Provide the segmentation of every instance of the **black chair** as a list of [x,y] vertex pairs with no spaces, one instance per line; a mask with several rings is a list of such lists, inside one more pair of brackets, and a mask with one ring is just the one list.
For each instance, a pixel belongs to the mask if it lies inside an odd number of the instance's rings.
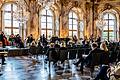
[[49,46],[47,46],[43,48],[43,54],[46,54],[49,48]]
[[85,62],[87,65],[87,67],[91,68],[90,69],[90,71],[91,77],[93,73],[96,66],[98,67],[102,66],[102,63],[103,65],[105,60],[104,59],[106,58],[102,58],[103,55],[101,54],[104,54],[104,51],[97,51],[99,52],[92,53],[92,54],[87,56],[83,62],[81,64],[81,71],[83,74],[83,66]]
[[110,55],[110,62],[113,63],[117,61],[117,52],[115,51],[109,51]]
[[56,64],[58,60],[58,55],[56,51],[55,52],[55,48],[49,48],[49,51],[48,49],[47,53],[49,64],[48,63],[49,69],[49,74],[51,74],[50,70],[50,68],[51,70],[50,65],[52,61],[54,66],[55,62]]
[[82,56],[84,53],[84,49],[80,48],[81,49],[78,49],[77,56],[78,60],[80,58],[82,58]]
[[74,60],[72,59],[76,59],[77,49],[73,48],[69,49],[68,48],[69,55],[69,59]]
[[37,53],[36,54],[37,50],[37,47],[35,46],[30,46],[29,52],[30,54],[28,55],[33,55],[35,58],[35,56]]
[[68,53],[67,48],[60,48],[58,53],[59,55],[59,59],[61,62],[62,63],[66,60],[68,59]]
[[36,51],[37,55],[40,55],[38,54],[43,55],[43,47],[41,46],[37,46],[39,47],[35,47],[37,48]]
[[87,55],[88,55],[91,49],[89,48],[84,48],[84,54]]
[[102,67],[102,65],[106,65],[109,66],[109,53],[104,51],[103,51],[96,53],[92,54],[92,56],[90,64],[90,70],[92,74],[94,71],[95,66]]

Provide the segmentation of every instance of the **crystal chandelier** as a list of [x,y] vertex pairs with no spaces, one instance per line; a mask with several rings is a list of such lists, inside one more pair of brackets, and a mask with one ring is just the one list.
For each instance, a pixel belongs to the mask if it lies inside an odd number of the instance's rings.
[[50,2],[51,2],[51,3],[55,1],[51,0],[38,0],[38,4],[44,6]]
[[[18,0],[16,1],[17,5],[17,9],[14,13],[14,18],[16,19],[21,23],[23,23],[27,21],[29,17],[29,15],[30,13],[26,10],[30,7],[29,4],[26,3],[29,1],[25,0]],[[36,7],[37,4],[37,6],[41,5],[39,6],[45,7],[45,9],[49,9],[49,7],[55,3],[55,2],[59,0],[33,0],[37,3],[36,4],[35,6],[32,7]]]
[[17,8],[13,15],[14,18],[20,22],[18,23],[24,23],[28,20],[29,14],[29,13],[26,9],[26,4],[24,0],[17,0],[16,3],[17,4]]
[[41,6],[47,8],[45,9],[49,9],[50,6],[54,4],[57,0],[38,0],[38,4],[41,5]]

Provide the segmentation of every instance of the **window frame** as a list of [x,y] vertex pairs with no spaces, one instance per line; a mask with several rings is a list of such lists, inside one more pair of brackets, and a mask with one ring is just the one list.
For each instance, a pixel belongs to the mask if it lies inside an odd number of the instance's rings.
[[[103,15],[103,20],[107,22],[108,23],[103,26],[103,27],[107,26],[107,29],[103,30],[105,29],[103,28],[102,36],[104,40],[105,39],[107,38],[108,42],[109,41],[113,40],[111,39],[112,37],[115,42],[117,35],[116,33],[115,35],[117,27],[117,21],[116,23],[117,19],[115,15],[115,14],[108,12],[104,14]],[[110,21],[113,21],[115,23],[113,25],[110,25]],[[111,16],[115,18],[114,19],[110,19],[110,15],[113,15]],[[108,36],[104,37],[104,33],[108,34],[106,35]],[[111,31],[110,28],[112,26],[113,26],[113,29]],[[110,36],[111,33],[115,34],[113,35],[115,36]],[[104,18],[104,16],[107,16],[107,18]]]
[[[14,35],[19,34],[20,34],[20,23],[18,23],[18,22],[19,21],[14,18],[14,14],[15,8],[13,7],[17,7],[17,4],[13,3],[8,3],[4,4],[4,6],[2,8],[2,20],[3,26],[2,24],[3,28],[2,30],[4,31],[7,36],[11,35],[12,34],[16,34]],[[9,13],[11,18],[12,19],[5,19],[5,13]],[[11,9],[12,10],[8,10],[8,8],[6,11],[5,7],[7,6],[10,5]],[[10,20],[10,26],[6,26],[6,22],[4,21],[8,21],[9,22]],[[7,35],[6,30],[10,29],[11,33],[8,33]],[[19,32],[15,33],[14,32],[15,29],[18,29]],[[18,24],[18,26],[14,26],[15,23],[16,25],[15,21],[17,21]]]
[[[78,38],[78,30],[79,32],[78,28],[79,30],[78,25],[78,17],[76,13],[72,11],[70,12],[68,17],[69,17],[68,20],[69,25],[68,23],[69,27],[68,26],[69,31],[70,32],[68,33],[72,32],[72,35],[73,36],[70,36],[70,34],[68,34],[70,38],[71,37],[75,36],[74,35],[73,33],[76,32],[77,32],[77,35],[76,35]],[[74,26],[75,24],[77,28],[75,29],[73,28]],[[72,22],[75,20],[77,23],[76,24]],[[70,31],[70,26],[72,26],[72,29]],[[70,16],[71,13],[73,15]],[[77,17],[74,16],[75,14],[76,16]],[[72,21],[71,23],[69,22]]]
[[[41,26],[40,30],[41,29],[40,31],[41,33],[43,29],[45,31],[45,37],[48,39],[53,36],[54,32],[54,23],[53,25],[54,21],[53,16],[54,16],[52,12],[52,11],[52,10],[43,9],[40,14],[40,28]],[[42,22],[42,19],[41,21],[42,17],[45,17],[45,22]],[[48,24],[51,24],[52,26],[52,28],[48,28]],[[45,23],[45,27],[43,28],[42,27],[42,23]],[[50,31],[52,31],[51,35],[48,35],[49,30]],[[46,19],[51,18],[52,20],[53,21],[49,21]],[[51,14],[48,14],[48,10],[49,12],[50,10]],[[45,13],[42,13],[43,10],[45,10]],[[40,34],[42,35],[43,33]]]

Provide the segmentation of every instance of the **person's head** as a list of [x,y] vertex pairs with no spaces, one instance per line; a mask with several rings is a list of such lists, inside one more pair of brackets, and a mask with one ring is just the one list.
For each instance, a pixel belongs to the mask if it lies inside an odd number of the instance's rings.
[[102,42],[100,46],[100,49],[106,51],[108,51],[108,49],[105,43],[106,42]]
[[61,43],[60,47],[61,46],[62,47],[66,47],[65,44],[66,43]]
[[34,35],[30,34],[31,37]]
[[94,42],[93,42],[91,46],[92,50],[93,50],[98,47],[98,44]]
[[3,34],[4,34],[3,30],[2,33]]
[[54,48],[54,43],[51,43],[50,46],[50,48]]
[[31,44],[31,46],[36,46],[35,42],[33,41]]

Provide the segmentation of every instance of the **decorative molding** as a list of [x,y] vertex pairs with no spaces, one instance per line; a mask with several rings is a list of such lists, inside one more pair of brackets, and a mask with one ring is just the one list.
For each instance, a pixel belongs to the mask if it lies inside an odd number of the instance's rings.
[[107,10],[109,10],[113,8],[113,6],[111,4],[107,3],[106,3],[104,7],[105,10],[109,9]]

